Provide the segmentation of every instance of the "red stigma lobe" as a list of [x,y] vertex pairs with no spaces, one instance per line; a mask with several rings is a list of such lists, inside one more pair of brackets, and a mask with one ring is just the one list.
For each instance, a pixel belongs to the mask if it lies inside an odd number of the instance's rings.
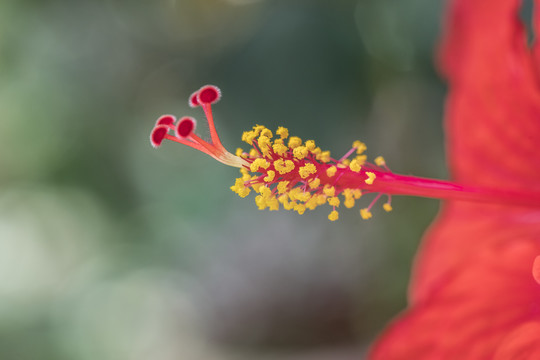
[[196,126],[196,121],[194,118],[186,116],[180,119],[176,127],[176,133],[178,137],[182,138],[186,138],[190,136],[194,131]]

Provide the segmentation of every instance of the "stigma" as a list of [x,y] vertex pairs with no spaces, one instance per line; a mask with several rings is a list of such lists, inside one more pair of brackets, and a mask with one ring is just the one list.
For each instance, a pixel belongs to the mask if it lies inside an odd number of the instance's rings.
[[[299,215],[323,205],[330,206],[329,220],[334,221],[339,218],[339,207],[353,208],[363,195],[372,193],[376,194],[370,204],[360,210],[360,215],[364,220],[372,217],[371,209],[383,194],[377,191],[377,179],[391,173],[383,158],[379,156],[375,159],[375,163],[368,162],[365,152],[367,148],[363,142],[356,140],[346,154],[338,159],[333,158],[329,151],[324,151],[312,140],[303,141],[300,137],[290,136],[287,128],[279,126],[274,132],[262,125],[256,125],[250,130],[243,133],[241,139],[250,147],[246,150],[239,148],[232,154],[223,147],[215,127],[211,106],[221,99],[221,91],[215,86],[207,84],[192,94],[189,99],[189,105],[193,107],[202,107],[209,127],[211,140],[206,141],[195,134],[196,122],[194,118],[186,116],[177,120],[173,115],[163,115],[157,121],[151,133],[150,140],[154,147],[160,147],[165,139],[189,146],[205,153],[224,164],[240,168],[240,175],[230,189],[242,198],[247,197],[251,192],[255,193],[255,203],[259,210],[268,209],[272,211],[282,209],[296,211]],[[385,196],[389,199],[382,205],[385,211],[392,211],[390,194]]]

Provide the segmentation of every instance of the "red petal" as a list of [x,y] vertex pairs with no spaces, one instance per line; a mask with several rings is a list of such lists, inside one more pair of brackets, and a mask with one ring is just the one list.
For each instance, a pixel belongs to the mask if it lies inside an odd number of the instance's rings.
[[[492,359],[502,342],[512,333],[529,321],[540,322],[540,287],[530,275],[532,261],[540,248],[538,237],[525,240],[527,234],[522,234],[522,238],[515,241],[505,241],[470,254],[452,269],[440,274],[437,283],[431,283],[431,291],[415,302],[411,310],[388,329],[381,341],[373,347],[370,359],[382,360],[405,359],[448,359],[475,360]],[[479,240],[483,241],[484,232],[472,233],[480,236]],[[473,218],[469,226],[475,227]],[[486,236],[493,236],[494,232],[488,232]],[[502,235],[498,240],[505,240]],[[488,224],[483,224],[478,230]]]
[[[540,209],[451,202],[445,205],[437,220],[426,235],[417,259],[410,290],[410,309],[388,329],[374,347],[370,359],[458,359],[469,360],[496,359],[539,359],[540,287],[531,273],[535,259],[540,253]],[[525,32],[518,15],[521,0],[454,0],[449,7],[450,12],[441,53],[441,67],[448,79],[450,87],[446,117],[449,162],[453,178],[460,182],[474,185],[525,191],[540,191],[540,83],[538,75],[540,70],[540,51],[537,44],[532,52],[527,48]],[[536,9],[536,27],[540,29],[540,10]]]
[[538,71],[527,45],[524,28],[519,19],[520,0],[456,0],[450,7],[450,15],[441,53],[441,66],[448,79],[451,91],[448,98],[446,120],[448,154],[452,175],[457,181],[479,185],[520,189],[540,190],[540,97]]

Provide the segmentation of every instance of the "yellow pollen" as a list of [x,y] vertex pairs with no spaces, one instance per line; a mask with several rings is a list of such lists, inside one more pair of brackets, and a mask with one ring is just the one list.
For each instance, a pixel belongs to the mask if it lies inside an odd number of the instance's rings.
[[311,189],[315,189],[319,187],[320,185],[320,179],[318,178],[314,178],[316,179],[312,179],[308,184]]
[[258,132],[254,131],[245,131],[242,136],[242,140],[250,145],[253,145],[253,140],[258,136]]
[[383,205],[383,209],[387,212],[388,212],[392,211],[392,207],[390,203],[384,203]]
[[277,186],[278,193],[280,194],[284,194],[287,190],[288,186],[290,182],[288,181],[280,181]]
[[316,200],[318,205],[322,205],[326,203],[326,195],[322,194],[318,194],[320,195],[317,195],[317,199]]
[[296,187],[296,188],[291,189],[288,193],[290,200],[294,201],[296,200],[296,196],[302,191],[300,188]]
[[255,183],[252,185],[251,186],[255,192],[260,193],[261,187],[264,187],[264,184],[262,183]]
[[366,149],[367,151],[367,147],[363,142],[356,140],[358,141],[354,141],[352,147],[356,148],[357,153],[358,155],[363,153]]
[[327,196],[331,197],[335,196],[335,189],[334,187],[329,185],[325,185],[323,189],[323,193]]
[[293,161],[289,160],[277,159],[273,164],[276,170],[282,175],[291,172],[294,168],[295,166]]
[[311,175],[317,172],[316,166],[313,164],[309,163],[299,168],[299,173],[302,179],[305,179]]
[[236,193],[241,197],[243,198],[250,194],[250,189],[245,186],[242,178],[237,178],[234,185],[229,188]]
[[274,143],[272,147],[274,152],[278,155],[281,156],[285,154],[288,150],[287,146],[284,145],[279,143]]
[[335,174],[337,170],[336,166],[332,166],[330,167],[326,170],[326,173],[328,177],[333,177]]
[[272,131],[266,128],[263,128],[261,132],[261,136],[264,136],[268,138],[272,138],[273,136]]
[[294,208],[295,204],[294,202],[286,202],[288,203],[283,203],[283,205],[284,209],[288,210],[292,210]]
[[298,204],[294,205],[294,210],[298,212],[298,214],[302,215],[305,211],[306,210],[306,206],[303,204]]
[[357,189],[353,189],[352,192],[353,196],[355,199],[359,199],[362,195],[362,194],[361,190]]
[[251,158],[255,158],[259,156],[258,152],[253,148],[251,149],[250,150],[249,155]]
[[354,198],[350,197],[352,198],[346,198],[344,202],[345,207],[350,208],[354,207],[355,203],[355,202]]
[[331,221],[336,221],[339,217],[338,211],[334,210],[328,215],[328,219]]
[[252,162],[250,166],[250,170],[253,172],[258,172],[259,168],[267,169],[270,165],[270,163],[264,159],[260,158],[257,158]]
[[277,130],[276,133],[278,135],[283,139],[287,138],[289,135],[288,129],[280,126]]
[[360,209],[360,214],[362,218],[362,219],[366,220],[372,217],[372,213],[366,208],[362,209]]
[[312,210],[313,210],[318,206],[317,202],[317,198],[316,196],[312,196],[305,204],[306,208]]
[[289,138],[288,146],[292,149],[293,149],[301,145],[302,143],[302,142],[301,138],[294,136]]
[[355,158],[355,159],[360,165],[364,165],[365,161],[366,163],[367,157],[366,155],[360,155]]
[[296,200],[303,202],[306,202],[311,199],[311,194],[308,192],[303,192],[296,195]]
[[244,157],[243,154],[244,153],[242,148],[237,148],[235,154],[236,156],[240,157]]
[[279,210],[279,204],[278,200],[274,197],[268,200],[267,201],[267,206],[268,206],[270,211],[275,211]]
[[317,155],[317,159],[325,163],[329,162],[330,160],[330,151],[324,151]]
[[376,177],[376,174],[372,172],[366,172],[366,174],[368,177],[369,178],[365,180],[365,183],[369,185],[373,184],[374,181]]
[[349,166],[352,171],[357,173],[360,172],[361,168],[361,166],[357,159],[353,159],[350,164]]
[[267,172],[267,176],[262,179],[266,182],[272,182],[274,180],[275,176],[275,172],[271,170],[270,170]]
[[309,140],[305,142],[305,146],[309,151],[313,151],[315,149],[316,145],[315,146],[315,141],[311,140]]
[[305,158],[308,155],[309,151],[305,146],[299,146],[293,149],[293,156],[298,159],[301,160]]
[[321,154],[322,150],[321,151],[320,147],[316,147],[315,149],[311,150],[312,153],[316,155],[317,155]]
[[265,186],[261,188],[260,189],[260,194],[266,199],[270,198],[272,195],[271,189],[266,186]]
[[283,146],[284,142],[283,139],[277,138],[279,139],[275,139],[274,141],[274,144],[282,144]]
[[265,136],[266,135],[261,135],[258,139],[257,143],[263,155],[266,156],[269,154],[269,147],[271,142],[270,141],[269,137]]
[[338,197],[332,197],[328,198],[328,201],[329,205],[337,207],[340,205],[340,201]]
[[384,158],[381,156],[379,156],[375,158],[374,161],[377,166],[384,166],[386,164]]

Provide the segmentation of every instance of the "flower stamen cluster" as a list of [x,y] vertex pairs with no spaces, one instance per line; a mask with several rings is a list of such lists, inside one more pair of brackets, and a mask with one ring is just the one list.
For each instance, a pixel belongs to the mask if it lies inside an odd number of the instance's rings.
[[[253,190],[257,194],[255,201],[259,209],[277,210],[281,207],[287,210],[293,210],[300,214],[324,204],[333,206],[328,218],[333,222],[339,218],[338,208],[342,204],[348,208],[354,207],[355,203],[363,194],[372,192],[371,186],[376,182],[377,174],[384,170],[380,167],[367,162],[367,157],[363,152],[368,149],[365,144],[359,141],[353,142],[351,150],[343,157],[338,160],[332,158],[329,151],[322,151],[313,140],[302,141],[300,137],[289,137],[288,128],[278,127],[275,139],[272,131],[261,125],[255,125],[252,130],[243,133],[242,140],[252,147],[248,152],[238,147],[235,155],[248,162],[249,166],[241,168],[241,175],[230,189],[242,197],[246,197]],[[382,194],[378,194],[371,204],[360,211],[362,218],[367,219],[372,216],[370,210]],[[392,211],[390,200],[382,207],[387,211]],[[384,163],[384,158],[378,157],[379,163]]]

